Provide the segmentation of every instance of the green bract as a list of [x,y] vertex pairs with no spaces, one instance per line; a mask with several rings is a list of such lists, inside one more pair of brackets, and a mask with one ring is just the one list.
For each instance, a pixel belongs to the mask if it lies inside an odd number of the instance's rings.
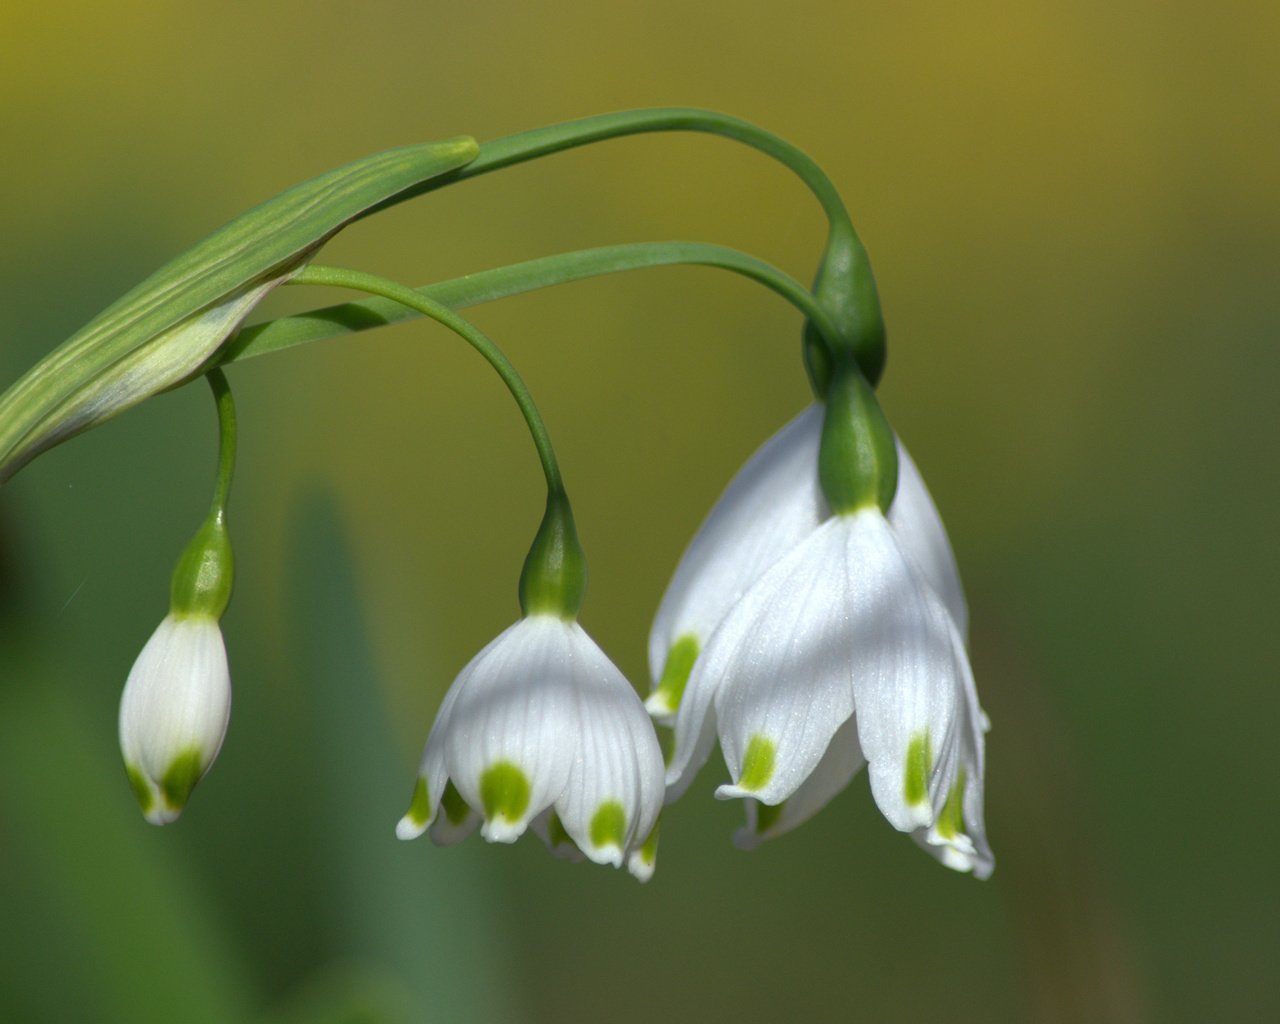
[[265,292],[294,273],[338,230],[380,203],[420,183],[469,163],[479,151],[475,140],[466,138],[399,148],[365,158],[298,185],[240,216],[142,282],[46,357],[0,397],[0,482],[9,477],[39,452],[199,373]]

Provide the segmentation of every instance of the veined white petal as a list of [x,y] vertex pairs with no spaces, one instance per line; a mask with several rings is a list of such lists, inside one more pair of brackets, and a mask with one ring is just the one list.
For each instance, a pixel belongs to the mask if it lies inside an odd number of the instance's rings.
[[953,627],[950,617],[930,587],[919,579],[884,517],[873,508],[837,518],[844,541],[844,570],[847,579],[848,651],[853,663],[852,677],[860,746],[867,759],[873,796],[888,820],[902,831],[933,824],[937,767],[954,750],[957,706],[961,690],[952,645]]
[[477,816],[467,807],[466,815],[454,800],[451,814],[441,815],[443,799],[449,783],[443,738],[447,734],[451,709],[460,693],[464,692],[473,667],[479,659],[478,655],[461,672],[446,693],[438,711],[423,751],[411,806],[396,826],[397,837],[403,840],[415,839],[430,827],[433,841],[440,845],[447,845],[460,840],[474,830]]
[[906,449],[898,438],[897,451],[899,461],[898,488],[887,517],[903,550],[939,597],[954,621],[961,636],[967,643],[968,611],[954,555],[940,516],[917,468]]
[[231,691],[225,647],[217,621],[209,616],[176,616],[171,614],[162,621],[137,658],[126,681],[119,710],[119,738],[124,761],[147,821],[162,825],[177,818],[190,791],[219,753],[229,720]]
[[734,842],[741,849],[751,849],[802,824],[824,807],[831,799],[845,788],[856,773],[865,763],[858,741],[856,717],[850,717],[835,733],[816,768],[782,804],[765,806],[754,799],[745,800],[746,826],[735,833]]
[[672,803],[684,793],[708,758],[715,744],[717,732],[717,723],[714,700],[719,679],[704,672],[700,672],[695,669],[686,686],[674,722],[674,745],[665,775],[667,804]]
[[933,827],[913,833],[913,837],[921,846],[946,865],[960,871],[972,871],[978,879],[988,878],[994,869],[994,858],[986,836],[983,807],[983,792],[985,772],[985,732],[989,725],[979,705],[971,669],[959,633],[953,630],[953,649],[958,665],[962,699],[958,719],[955,765],[941,788],[945,797]]
[[630,873],[641,883],[651,880],[655,870],[660,828],[660,819],[655,821],[647,836],[634,848],[628,857],[627,866]]
[[577,703],[565,673],[571,656],[568,625],[554,616],[536,615],[521,619],[483,649],[455,680],[456,696],[428,742],[429,749],[438,731],[446,772],[467,804],[486,817],[481,832],[488,841],[512,842],[522,834],[530,820],[552,804],[564,790],[576,752],[580,724]]
[[[751,457],[727,487],[686,549],[659,607],[650,636],[649,659],[654,687],[659,686],[671,648],[684,637],[693,637],[701,648],[729,609],[765,571],[829,515],[818,481],[817,458],[823,407],[812,404],[779,431]],[[669,717],[678,701],[655,694],[648,705],[657,718]]]
[[629,851],[647,837],[662,807],[664,770],[661,752],[650,720],[631,685],[578,624],[572,623],[569,628],[569,659],[565,667],[577,707],[579,724],[578,747],[565,789],[554,806],[566,832],[586,856],[596,862],[621,866]]
[[790,797],[817,766],[837,729],[853,714],[856,647],[849,637],[860,609],[851,604],[845,553],[849,524],[844,516],[829,520],[768,570],[728,613],[693,670],[690,687],[714,689],[718,729],[727,766],[734,783],[717,790],[718,797],[746,796],[774,805]]

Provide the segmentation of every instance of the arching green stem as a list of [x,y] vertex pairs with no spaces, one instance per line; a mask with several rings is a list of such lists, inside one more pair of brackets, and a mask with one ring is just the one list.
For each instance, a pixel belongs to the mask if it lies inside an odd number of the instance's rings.
[[[838,346],[853,352],[873,386],[882,374],[885,360],[884,328],[869,260],[840,195],[828,177],[809,156],[789,142],[745,120],[699,108],[670,107],[622,111],[530,130],[481,144],[479,156],[465,166],[413,186],[367,211],[372,213],[424,193],[520,163],[598,142],[626,136],[673,131],[698,132],[722,136],[752,147],[785,165],[803,181],[821,204],[829,224],[828,239],[815,279],[815,293],[840,330]],[[806,339],[807,347],[816,340],[810,333]]]
[[214,368],[207,372],[206,377],[213,393],[218,415],[219,429],[219,449],[217,474],[210,514],[221,517],[225,512],[229,497],[236,457],[237,439],[237,423],[235,405],[227,379],[220,369]]
[[216,621],[221,618],[231,598],[234,582],[234,556],[228,532],[226,512],[235,465],[237,442],[237,424],[235,406],[227,379],[221,370],[214,368],[206,374],[216,405],[219,429],[219,447],[216,480],[209,513],[178,559],[171,581],[171,613],[180,616],[206,616]]
[[[808,290],[783,272],[754,257],[724,246],[686,242],[659,242],[616,245],[556,255],[471,274],[415,289],[419,297],[456,309],[542,288],[605,274],[667,265],[699,265],[724,269],[760,283],[793,304],[828,340],[837,337],[836,326]],[[314,310],[247,328],[221,352],[220,362],[224,364],[315,341],[403,321],[420,315],[421,311],[397,301],[379,298]]]
[[482,143],[479,155],[466,166],[411,187],[373,207],[366,215],[447,185],[538,158],[614,138],[670,131],[685,131],[717,135],[743,143],[775,159],[796,173],[817,197],[830,223],[852,223],[839,193],[820,167],[798,147],[746,120],[707,109],[680,107],[663,107],[620,111],[533,129]]
[[557,461],[546,428],[527,388],[514,367],[494,342],[468,321],[446,306],[410,288],[372,274],[333,267],[307,266],[288,283],[295,285],[317,285],[347,288],[378,296],[407,307],[447,327],[466,341],[487,360],[504,382],[519,408],[534,442],[546,479],[549,495],[563,495],[564,489]]

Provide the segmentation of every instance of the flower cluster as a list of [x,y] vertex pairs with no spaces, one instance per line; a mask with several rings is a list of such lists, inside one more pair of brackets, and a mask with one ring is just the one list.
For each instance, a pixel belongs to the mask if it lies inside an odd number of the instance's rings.
[[[746,822],[735,841],[750,848],[811,818],[865,766],[874,798],[887,820],[949,866],[986,878],[994,866],[983,825],[984,736],[987,728],[968,662],[968,612],[945,529],[913,462],[885,420],[873,389],[884,371],[884,325],[868,256],[832,181],[798,148],[749,122],[707,110],[662,108],[601,115],[480,144],[468,137],[383,151],[295,186],[224,225],[119,299],[0,394],[0,484],[40,452],[162,391],[204,375],[219,407],[219,471],[210,512],[175,567],[168,614],[134,663],[120,702],[119,737],[128,779],[148,821],[174,821],[219,752],[230,713],[230,680],[219,623],[232,593],[233,561],[225,518],[236,449],[236,413],[221,366],[238,359],[420,315],[464,339],[497,373],[523,416],[547,483],[547,509],[520,577],[521,619],[471,659],[448,691],[425,746],[413,796],[396,834],[453,843],[478,828],[487,841],[512,842],[532,828],[557,855],[627,868],[641,879],[652,877],[661,807],[684,793],[719,741],[730,778],[715,795],[745,800]],[[658,609],[648,647],[652,689],[645,702],[577,622],[586,586],[585,562],[553,445],[527,386],[500,347],[456,311],[476,303],[597,274],[675,264],[716,266],[763,284],[804,314],[803,359],[817,400],[746,462],[692,540]],[[798,174],[827,214],[827,239],[811,290],[747,253],[692,242],[635,243],[545,257],[416,289],[362,271],[314,265],[321,248],[348,224],[450,183],[607,138],[666,131],[705,131],[753,146]],[[237,338],[242,322],[273,289],[284,283],[353,289],[366,300],[259,324]],[[674,733],[665,764],[654,723]]]
[[[873,479],[889,510],[865,499],[833,511],[820,466],[830,419],[827,406],[814,404],[768,441],[733,480],[689,546],[660,605],[649,642],[654,685],[645,706],[657,723],[674,726],[675,746],[664,776],[668,803],[683,794],[719,739],[732,781],[716,790],[718,798],[745,797],[747,823],[735,838],[744,849],[787,831],[815,814],[866,765],[875,800],[890,823],[951,867],[986,878],[994,864],[983,825],[984,719],[966,653],[967,611],[954,558],[937,510],[912,460],[896,438],[890,444],[890,486]],[[556,853],[627,866],[642,880],[652,873],[664,772],[654,735],[628,682],[572,619],[537,613],[512,626],[474,658],[451,686],[427,741],[412,804],[396,831],[404,839],[429,831],[439,844],[457,841],[479,826],[486,840],[512,842],[530,825]]]
[[[564,492],[554,491],[521,578],[522,617],[475,656],[450,687],[426,742],[410,807],[395,830],[405,840],[428,832],[437,843],[454,843],[478,828],[489,842],[512,842],[531,827],[556,855],[622,867],[644,880],[653,875],[660,808],[684,793],[718,741],[731,779],[715,795],[745,800],[746,824],[735,837],[744,849],[786,832],[821,810],[865,765],[874,799],[889,822],[949,866],[985,878],[995,866],[983,825],[984,718],[966,652],[967,612],[955,560],[936,508],[913,461],[886,424],[867,382],[854,373],[771,438],[735,477],[689,545],[658,610],[649,641],[653,688],[646,703],[576,621],[585,590],[585,566]],[[120,741],[129,777],[146,818],[157,825],[173,821],[220,749],[230,709],[230,684],[219,619],[230,597],[232,561],[223,512],[224,491],[175,570],[171,611],[144,648],[128,678],[120,707]],[[665,767],[652,720],[674,729],[674,748]]]
[[[475,656],[452,683],[426,742],[411,803],[396,832],[453,843],[477,828],[489,842],[512,842],[531,827],[557,855],[623,867],[643,880],[653,874],[661,806],[684,794],[718,742],[731,779],[715,795],[743,799],[747,821],[735,840],[746,849],[795,827],[821,809],[865,766],[873,797],[886,819],[948,866],[986,878],[995,866],[983,820],[985,717],[978,702],[967,651],[968,612],[948,537],[918,470],[885,419],[873,389],[884,368],[885,331],[867,255],[833,185],[809,158],[771,133],[712,111],[666,108],[592,118],[501,140],[486,156],[470,137],[386,151],[300,184],[233,221],[143,282],[0,395],[0,481],[40,451],[196,374],[207,376],[218,406],[221,451],[213,506],[175,571],[169,613],[137,659],[122,696],[118,730],[127,773],[147,819],[160,825],[174,820],[220,749],[230,709],[230,682],[219,622],[230,598],[233,566],[225,519],[236,437],[234,408],[220,362],[412,316],[428,316],[464,339],[497,371],[525,420],[547,483],[547,509],[519,580],[522,617]],[[652,690],[645,702],[577,622],[586,586],[585,563],[553,446],[528,389],[500,348],[456,311],[461,306],[584,276],[664,263],[715,265],[765,284],[805,314],[804,361],[819,402],[801,413],[747,461],[692,540],[662,601],[649,638]],[[792,168],[822,202],[830,230],[811,292],[754,257],[719,247],[676,242],[610,247],[552,257],[417,289],[361,272],[311,263],[327,240],[351,221],[471,175],[618,135],[692,128],[754,145]],[[372,299],[263,325],[244,345],[230,340],[246,316],[272,288],[284,283],[356,289]],[[673,729],[673,749],[665,765],[654,724]]]

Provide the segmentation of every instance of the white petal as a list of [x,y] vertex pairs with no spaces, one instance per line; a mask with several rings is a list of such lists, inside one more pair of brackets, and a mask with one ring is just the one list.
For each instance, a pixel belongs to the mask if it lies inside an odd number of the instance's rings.
[[564,791],[554,804],[565,831],[590,860],[621,866],[628,852],[647,837],[662,806],[664,769],[661,752],[652,725],[637,695],[625,678],[579,625],[570,624],[570,656],[566,669],[570,673],[580,727],[577,753]]
[[665,775],[667,804],[672,803],[684,793],[706,761],[714,747],[717,733],[717,720],[713,702],[719,680],[703,672],[699,672],[696,665],[684,691],[674,723],[674,745]]
[[854,713],[852,674],[856,649],[850,644],[851,614],[844,554],[850,529],[845,516],[827,521],[771,568],[728,613],[695,667],[689,688],[713,688],[721,745],[734,785],[719,788],[718,797],[749,796],[772,805],[792,795],[816,767],[837,729]]
[[953,635],[953,649],[959,662],[962,700],[958,717],[956,766],[945,781],[944,792],[948,798],[961,770],[964,774],[964,787],[961,800],[962,816],[947,827],[947,811],[940,809],[939,819],[932,828],[912,833],[917,842],[946,865],[960,871],[972,871],[979,880],[989,877],[994,868],[994,858],[985,833],[983,794],[985,766],[985,732],[989,725],[979,705],[973,678],[960,636],[956,631]]
[[458,841],[474,829],[476,816],[471,810],[463,817],[460,808],[454,807],[456,821],[451,822],[441,815],[443,798],[449,782],[443,738],[448,732],[451,708],[465,688],[477,657],[463,669],[445,695],[428,736],[420,763],[417,786],[426,792],[421,792],[416,788],[411,806],[396,826],[397,837],[403,840],[414,839],[431,827],[433,841],[445,845]]
[[633,849],[628,858],[627,865],[629,872],[640,882],[648,882],[655,872],[657,849],[659,838],[660,822],[656,820],[649,833],[638,846]]
[[[830,515],[818,482],[817,457],[822,421],[822,406],[811,405],[785,426],[757,451],[732,480],[688,546],[662,599],[650,636],[649,661],[655,688],[661,679],[670,649],[682,638],[691,635],[702,648],[727,611],[766,570]],[[673,713],[672,701],[659,699],[650,703],[650,710],[659,717]]]
[[[948,614],[930,587],[918,578],[885,519],[873,508],[837,518],[844,526],[844,570],[847,578],[848,650],[854,663],[853,681],[860,745],[868,761],[872,792],[881,811],[895,827],[905,831],[932,825],[939,764],[954,753],[957,704],[961,690],[952,645],[953,626]],[[917,764],[917,772],[909,771],[909,760]]]
[[[449,706],[447,719],[437,724],[446,772],[467,804],[479,813],[485,811],[484,779],[495,770],[527,786],[527,794],[508,806],[505,812],[487,816],[481,832],[489,841],[512,842],[522,834],[530,820],[548,807],[563,793],[574,760],[580,727],[578,708],[567,673],[571,652],[568,624],[552,616],[536,615],[521,619],[483,649],[455,680],[456,696]],[[423,762],[432,754],[432,733]]]
[[968,612],[954,555],[940,516],[916,466],[899,438],[897,446],[899,461],[898,488],[887,517],[904,552],[944,604],[956,625],[962,638],[967,640]]
[[856,717],[851,717],[835,732],[819,764],[793,794],[780,805],[763,805],[753,798],[745,801],[747,825],[734,834],[734,842],[740,849],[752,849],[764,841],[785,833],[806,821],[824,807],[837,794],[842,791],[865,762],[858,743]]

